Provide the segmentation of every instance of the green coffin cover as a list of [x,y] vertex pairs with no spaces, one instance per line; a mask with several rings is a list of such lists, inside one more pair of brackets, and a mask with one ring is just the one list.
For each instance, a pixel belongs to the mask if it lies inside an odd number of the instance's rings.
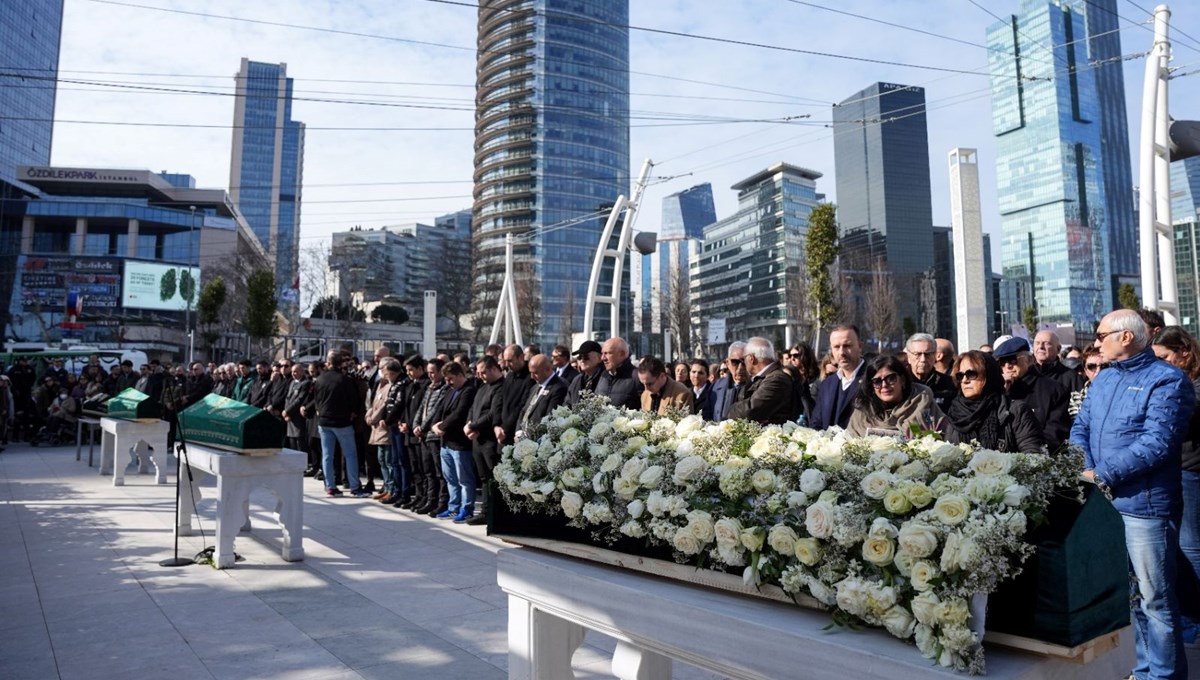
[[210,394],[202,400],[180,412],[178,416],[179,434],[185,441],[236,449],[278,449],[284,445],[285,427],[283,421],[256,407],[215,394]]
[[161,404],[151,399],[148,395],[133,388],[128,388],[111,398],[107,403],[107,416],[113,418],[132,420],[150,418],[156,419],[161,417]]
[[1123,522],[1109,501],[1089,484],[1085,503],[1081,506],[1072,499],[1054,499],[1048,511],[1048,523],[1031,531],[1026,537],[1038,550],[1025,564],[1023,572],[1014,580],[1003,584],[988,600],[987,630],[1015,634],[1065,646],[1073,646],[1128,625],[1130,621],[1130,590]]

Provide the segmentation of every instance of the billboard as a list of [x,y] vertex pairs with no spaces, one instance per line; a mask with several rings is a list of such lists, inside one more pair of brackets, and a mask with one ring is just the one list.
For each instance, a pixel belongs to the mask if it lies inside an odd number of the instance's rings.
[[196,267],[176,266],[130,260],[126,260],[124,267],[122,303],[123,307],[170,311],[182,311],[195,307],[199,293],[200,268]]
[[[111,314],[121,303],[120,287],[121,281],[120,271],[121,261],[116,258],[79,256],[75,257],[52,257],[20,256],[17,265],[18,272],[17,301],[21,312],[61,313],[65,310],[68,296],[73,292],[86,300],[87,315],[92,316]],[[15,305],[12,313],[17,313]]]

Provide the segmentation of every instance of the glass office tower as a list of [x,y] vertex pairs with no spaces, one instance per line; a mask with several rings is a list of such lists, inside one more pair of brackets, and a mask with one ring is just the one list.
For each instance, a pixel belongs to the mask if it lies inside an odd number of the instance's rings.
[[[473,223],[476,300],[482,307],[482,318],[492,319],[504,272],[504,235],[518,236],[516,251],[519,275],[527,284],[526,303],[541,308],[536,329],[524,328],[526,336],[540,342],[562,341],[569,332],[581,330],[588,277],[608,210],[620,194],[629,194],[628,67],[628,0],[484,0],[478,11],[478,32]],[[591,218],[561,229],[554,225],[594,214]],[[598,328],[608,323],[598,312]],[[627,278],[622,295],[629,293]]]
[[18,165],[45,166],[50,164],[63,6],[63,0],[23,0],[19,2],[0,2],[0,183],[14,181]]
[[1114,306],[1117,277],[1137,276],[1136,226],[1134,221],[1120,64],[1115,62],[1116,75],[1101,61],[1119,54],[1118,34],[1100,35],[1114,28],[1104,15],[1114,9],[1113,2],[1051,2],[1047,0],[1024,0],[1018,14],[988,28],[988,39],[993,105],[993,125],[997,140],[997,178],[1002,226],[1002,258],[1004,278],[1013,284],[1004,309],[1010,321],[1022,319],[1024,308],[1033,307],[1039,321],[1073,325],[1078,338],[1088,340],[1101,316]]
[[276,284],[285,295],[290,293],[298,268],[300,214],[303,177],[304,124],[292,119],[292,102],[293,80],[287,77],[286,64],[268,64],[243,59],[235,79],[237,84],[230,183],[230,195],[275,263]]
[[[914,290],[934,266],[934,254],[928,140],[924,88],[888,83],[875,83],[833,107],[834,143],[842,269],[859,287],[880,261],[893,276],[897,290]],[[899,302],[897,321],[907,318],[922,326],[922,295],[905,295]],[[927,307],[936,307],[936,301],[926,299]]]

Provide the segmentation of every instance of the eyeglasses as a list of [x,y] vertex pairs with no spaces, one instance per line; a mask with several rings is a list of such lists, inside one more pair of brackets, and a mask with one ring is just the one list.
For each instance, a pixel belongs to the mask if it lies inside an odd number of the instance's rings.
[[954,375],[955,380],[960,383],[965,381],[972,382],[977,380],[983,377],[981,373],[974,369],[969,369],[965,371],[956,372]]
[[1099,332],[1099,330],[1096,334],[1096,342],[1102,343],[1106,338],[1115,333],[1119,333],[1122,331],[1117,331]]
[[794,359],[800,359],[802,355],[800,353],[796,352],[797,353],[790,353],[786,355],[788,357]]
[[1013,365],[1017,364],[1019,357],[1017,356],[1011,356],[996,360],[1001,367]]
[[1085,370],[1092,371],[1097,371],[1107,367],[1110,365],[1107,363],[1096,363],[1090,362],[1085,364]]
[[871,381],[872,386],[877,389],[883,387],[884,385],[891,386],[895,385],[899,379],[899,374],[894,373],[883,376],[873,378]]
[[734,359],[730,358],[725,361],[731,366],[743,366],[743,359]]

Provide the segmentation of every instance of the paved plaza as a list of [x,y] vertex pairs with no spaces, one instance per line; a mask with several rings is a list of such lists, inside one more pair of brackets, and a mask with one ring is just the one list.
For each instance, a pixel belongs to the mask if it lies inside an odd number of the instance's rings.
[[[74,446],[48,449],[19,444],[0,454],[0,678],[8,680],[167,678],[174,680],[210,679],[347,680],[499,679],[507,677],[507,602],[496,582],[495,554],[506,544],[486,536],[485,528],[464,526],[398,511],[366,499],[324,497],[319,481],[305,480],[305,561],[288,564],[279,558],[280,532],[266,510],[274,501],[263,491],[252,496],[253,533],[240,535],[235,549],[244,560],[224,572],[200,565],[166,569],[157,562],[172,555],[174,469],[168,485],[154,485],[152,475],[127,474],[125,487],[115,487],[84,459],[77,463]],[[614,640],[591,631],[573,660],[579,679],[608,678]],[[207,537],[181,537],[179,554],[191,557],[213,541],[213,500],[202,500],[198,512]],[[676,678],[714,677],[676,662]]]

